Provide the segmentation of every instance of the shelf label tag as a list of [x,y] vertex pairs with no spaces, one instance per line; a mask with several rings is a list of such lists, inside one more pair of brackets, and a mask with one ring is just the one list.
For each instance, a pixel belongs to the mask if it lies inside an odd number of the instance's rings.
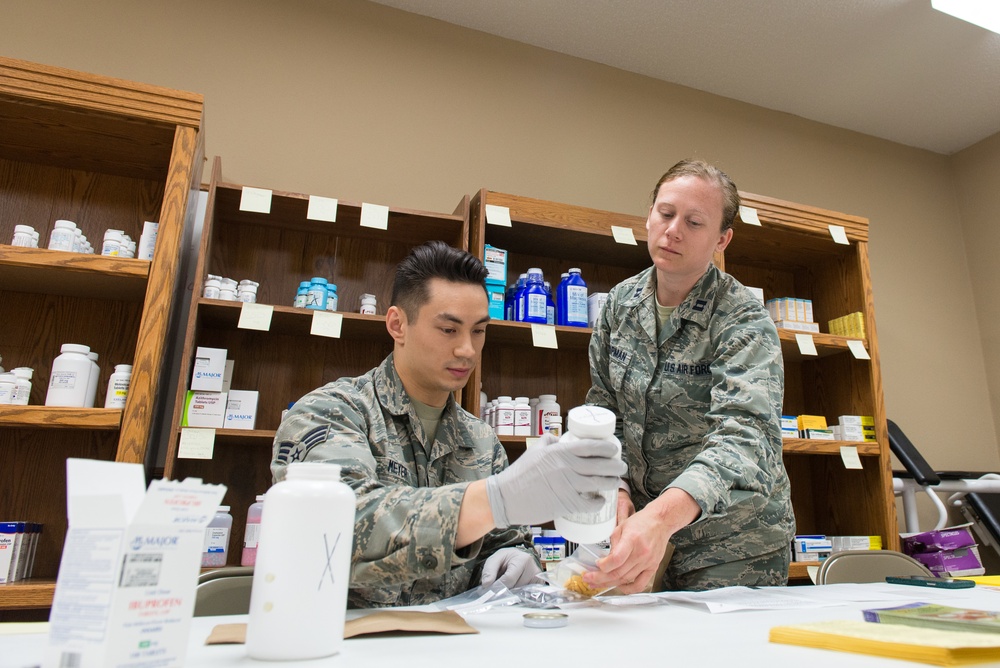
[[799,350],[802,355],[817,356],[818,354],[813,337],[807,333],[796,333],[795,335]]
[[841,457],[846,469],[863,469],[859,454],[856,446],[841,446],[840,451]]
[[362,203],[360,225],[366,227],[377,229],[387,230],[388,224],[389,207],[370,203]]
[[533,345],[536,347],[558,349],[556,331],[554,325],[547,325],[532,323],[531,326]]
[[247,329],[263,331],[269,331],[271,321],[273,312],[273,306],[269,305],[243,302],[239,320],[237,327],[241,329]]
[[508,227],[512,227],[509,209],[508,207],[487,204],[485,207],[487,225],[488,224],[503,226]]
[[239,210],[243,211],[254,212],[266,214],[270,213],[272,194],[272,190],[243,186]]
[[758,226],[762,226],[758,216],[757,210],[755,208],[744,206],[740,206],[739,209],[740,219],[745,223]]
[[309,200],[307,214],[307,219],[326,222],[336,222],[337,215],[338,199],[310,195]]
[[631,245],[637,245],[637,243],[632,229],[628,227],[618,226],[612,225],[611,228],[615,241],[620,244]]
[[323,311],[314,311],[311,324],[310,334],[332,338],[340,338],[341,334],[343,317],[342,314]]
[[866,349],[862,340],[855,339],[851,339],[847,341],[848,346],[855,358],[865,360],[870,359],[870,355]]
[[182,428],[181,432],[177,457],[181,459],[212,459],[216,430],[212,428]]
[[525,440],[525,444],[526,448],[530,448],[536,445],[540,437],[527,437]]
[[830,233],[834,241],[839,244],[850,245],[850,243],[847,237],[845,228],[842,226],[830,224],[829,226]]

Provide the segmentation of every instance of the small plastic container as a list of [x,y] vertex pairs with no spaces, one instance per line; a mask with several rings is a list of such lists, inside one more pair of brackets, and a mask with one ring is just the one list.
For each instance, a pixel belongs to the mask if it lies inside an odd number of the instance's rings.
[[203,291],[203,297],[210,299],[220,299],[221,289],[221,283],[216,279],[209,278],[205,281]]
[[12,370],[15,376],[15,386],[10,403],[14,405],[28,405],[32,387],[31,381],[33,374],[33,369],[26,367],[19,367]]
[[328,293],[328,283],[327,279],[320,277],[313,277],[310,282],[310,286],[307,292],[307,299],[305,308],[315,310],[325,310]]
[[495,411],[495,431],[498,436],[509,435],[514,435],[514,404],[511,396],[500,396]]
[[89,381],[93,365],[88,356],[90,352],[90,346],[68,343],[61,346],[61,354],[53,360],[50,379],[44,405],[54,407],[85,407],[88,394]]
[[259,539],[261,517],[263,508],[264,495],[257,495],[255,503],[251,504],[248,509],[241,558],[241,566],[254,566],[256,562],[256,557]]
[[308,302],[308,291],[311,285],[311,281],[304,281],[300,283],[293,301],[293,307],[305,308]]
[[[561,410],[560,406],[557,402],[557,396],[553,394],[541,394],[538,399],[538,403],[535,405],[532,422],[535,436],[541,436],[548,432],[546,426],[552,422],[554,422],[553,418],[559,418],[560,428],[561,426]],[[553,435],[561,436],[561,427],[559,432]]]
[[56,220],[51,233],[48,248],[50,250],[57,250],[69,252],[73,251],[78,231],[74,222],[67,220]]
[[338,301],[337,285],[330,283],[327,287],[327,294],[326,311],[333,312],[337,311]]
[[232,527],[233,519],[230,513],[230,506],[219,506],[214,518],[207,526],[201,564],[202,568],[211,567],[221,567],[226,565],[227,561],[229,541]]
[[237,295],[238,301],[245,303],[256,303],[257,293],[257,284],[240,284]]
[[518,436],[530,436],[530,424],[531,410],[528,398],[522,396],[514,398],[513,415],[514,420],[513,429],[513,435]]
[[122,230],[108,229],[104,233],[101,256],[118,256],[122,255],[121,251],[125,241]]
[[88,356],[91,362],[91,372],[88,381],[87,393],[85,403],[85,407],[91,408],[95,406],[97,386],[100,375],[100,368],[98,364],[99,354],[93,351],[89,351]]
[[34,244],[34,230],[32,227],[25,225],[16,225],[14,229],[14,233],[11,245],[19,247],[32,247]]
[[362,314],[376,315],[377,303],[375,295],[365,293],[361,297],[361,305],[359,311]]
[[6,373],[0,373],[0,405],[11,405],[16,382],[15,376],[13,372]]
[[127,364],[115,365],[115,370],[109,379],[104,406],[106,408],[124,409],[130,384],[132,366]]

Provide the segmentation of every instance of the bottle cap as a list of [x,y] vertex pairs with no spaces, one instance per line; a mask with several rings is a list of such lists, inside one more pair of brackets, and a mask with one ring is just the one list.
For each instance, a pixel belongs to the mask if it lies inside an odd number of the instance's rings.
[[68,343],[61,346],[60,351],[64,353],[77,353],[86,355],[90,353],[90,349],[88,345],[76,344]]
[[567,418],[567,425],[570,432],[580,438],[605,438],[614,434],[616,419],[614,413],[602,407],[585,405],[574,408],[569,411]]
[[120,364],[115,366],[115,373],[126,373],[130,374],[132,370],[132,365],[126,364]]

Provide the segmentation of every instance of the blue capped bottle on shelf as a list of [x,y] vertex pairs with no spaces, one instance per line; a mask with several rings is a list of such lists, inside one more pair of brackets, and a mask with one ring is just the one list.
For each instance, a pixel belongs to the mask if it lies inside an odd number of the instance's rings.
[[327,294],[328,290],[327,287],[328,283],[327,279],[320,277],[312,277],[309,288],[307,292],[307,302],[305,307],[309,309],[322,310],[326,310]]
[[294,307],[304,308],[307,304],[308,298],[308,291],[311,285],[311,281],[302,281],[297,289],[293,304]]
[[505,320],[512,321],[516,320],[516,297],[519,286],[519,281],[526,278],[526,275],[522,274],[520,278],[509,286],[505,294]]
[[522,302],[524,316],[522,320],[529,323],[546,324],[547,320],[547,295],[545,291],[543,274],[541,268],[529,268],[527,282],[523,292]]
[[569,272],[562,272],[560,282],[557,287],[556,302],[556,325],[566,325],[566,288],[567,280],[569,276]]
[[552,295],[551,285],[549,281],[544,281],[544,288],[546,295],[546,324],[555,325],[555,302]]
[[527,282],[527,273],[522,273],[519,277],[515,290],[513,312],[513,320],[518,321],[523,321],[524,315],[524,310],[523,297]]
[[579,268],[570,268],[568,277],[566,281],[566,295],[565,308],[566,326],[588,327],[588,299],[587,286],[583,279]]

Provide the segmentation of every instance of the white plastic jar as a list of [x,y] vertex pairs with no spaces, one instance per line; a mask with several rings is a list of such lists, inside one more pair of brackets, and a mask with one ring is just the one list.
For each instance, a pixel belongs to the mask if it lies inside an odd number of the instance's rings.
[[[594,513],[577,513],[555,518],[555,530],[569,541],[581,544],[592,544],[607,540],[615,529],[618,491],[615,489],[600,493],[605,502],[600,510]],[[571,409],[567,416],[567,432],[560,438],[560,442],[584,439],[597,439],[610,440],[617,445],[619,458],[621,454],[621,443],[614,434],[616,423],[615,413],[602,407],[585,405]]]
[[528,398],[523,396],[514,398],[513,415],[514,422],[513,427],[514,429],[513,434],[516,436],[531,436],[530,425],[531,410]]
[[68,343],[61,346],[61,354],[54,359],[45,401],[45,406],[60,407],[84,407],[86,403],[89,382],[92,366],[91,361],[88,356],[90,348],[85,345]]
[[101,255],[104,256],[118,256],[122,254],[121,251],[124,240],[123,231],[112,229],[107,229],[104,234]]
[[16,380],[13,372],[6,373],[0,373],[0,405],[8,405],[12,403],[13,396]]
[[375,315],[377,307],[376,297],[374,295],[365,293],[361,297],[361,305],[359,311],[362,314],[366,314]]
[[509,435],[514,435],[514,404],[511,396],[501,396],[497,398],[498,403],[495,409],[495,430],[498,436]]
[[221,567],[226,565],[227,561],[228,549],[233,520],[230,512],[230,507],[222,505],[218,507],[216,514],[207,526],[206,531],[201,563],[201,567]]
[[26,367],[19,367],[12,370],[15,377],[15,385],[10,404],[16,405],[28,405],[32,387],[31,381],[33,374],[33,369]]
[[13,238],[11,244],[12,246],[23,247],[32,247],[34,242],[34,230],[31,226],[23,225],[15,225]]
[[127,364],[115,365],[115,370],[112,374],[109,379],[104,406],[106,408],[123,409],[125,405],[130,384],[132,366]]
[[[539,436],[544,435],[547,431],[546,426],[555,420],[552,419],[559,417],[561,426],[561,409],[555,394],[543,394],[539,396],[539,400],[534,409],[533,422],[535,428],[534,435]],[[559,433],[553,434],[556,436],[561,436],[561,429]]]
[[85,403],[85,407],[95,407],[97,386],[100,375],[100,369],[97,363],[99,356],[95,351],[89,351],[88,356],[91,362],[91,371],[88,383],[87,393]]
[[213,299],[220,299],[220,283],[218,279],[210,278],[204,282],[203,295],[204,298]]
[[48,250],[57,250],[69,252],[73,251],[75,241],[77,234],[77,229],[74,222],[67,220],[56,220],[52,229],[48,246]]

